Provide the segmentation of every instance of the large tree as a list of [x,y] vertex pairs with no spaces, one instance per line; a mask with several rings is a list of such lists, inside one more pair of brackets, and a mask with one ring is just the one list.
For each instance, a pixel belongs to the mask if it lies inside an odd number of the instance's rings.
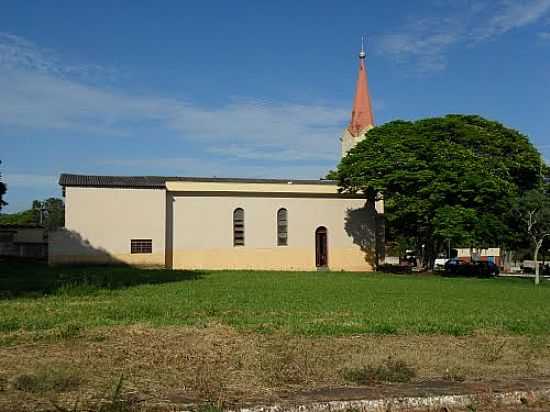
[[389,240],[406,241],[418,250],[424,250],[424,264],[430,264],[438,251],[444,250],[444,245],[450,240],[455,246],[474,247],[511,245],[515,240],[514,233],[521,231],[511,211],[517,196],[540,185],[540,155],[525,135],[479,116],[449,115],[445,117],[420,120],[415,122],[395,121],[370,130],[366,137],[343,158],[337,170],[330,175],[337,178],[343,192],[364,192],[371,200],[382,195],[385,201],[387,236]]

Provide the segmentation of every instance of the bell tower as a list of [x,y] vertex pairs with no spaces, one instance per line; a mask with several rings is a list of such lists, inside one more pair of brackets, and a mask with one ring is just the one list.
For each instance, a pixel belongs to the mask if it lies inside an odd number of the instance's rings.
[[361,50],[359,54],[359,70],[354,102],[352,111],[351,120],[348,126],[341,137],[341,156],[344,157],[351,148],[364,139],[367,132],[374,127],[374,118],[372,110],[372,106],[368,86],[368,80],[365,61],[366,57],[364,42],[364,36],[362,40]]

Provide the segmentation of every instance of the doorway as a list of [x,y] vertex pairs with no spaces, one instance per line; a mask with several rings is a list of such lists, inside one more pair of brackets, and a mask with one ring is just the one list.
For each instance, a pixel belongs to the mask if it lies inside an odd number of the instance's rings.
[[328,265],[328,254],[327,229],[322,226],[316,229],[315,234],[315,239],[316,261],[316,266],[319,268],[326,268]]

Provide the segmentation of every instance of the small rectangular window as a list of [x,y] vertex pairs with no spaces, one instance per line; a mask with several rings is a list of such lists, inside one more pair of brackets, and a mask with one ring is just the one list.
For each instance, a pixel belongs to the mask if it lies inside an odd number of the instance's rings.
[[131,239],[131,253],[134,254],[148,254],[152,253],[152,240],[150,239]]

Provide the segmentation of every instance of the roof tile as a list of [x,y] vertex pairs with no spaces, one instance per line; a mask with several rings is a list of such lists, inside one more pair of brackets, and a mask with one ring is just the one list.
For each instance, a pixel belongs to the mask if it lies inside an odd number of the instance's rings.
[[307,184],[337,185],[335,181],[329,180],[274,179],[224,178],[189,177],[167,176],[108,176],[68,174],[64,173],[60,175],[59,184],[63,186],[96,187],[143,188],[165,188],[166,181],[209,182],[248,183],[284,183]]

